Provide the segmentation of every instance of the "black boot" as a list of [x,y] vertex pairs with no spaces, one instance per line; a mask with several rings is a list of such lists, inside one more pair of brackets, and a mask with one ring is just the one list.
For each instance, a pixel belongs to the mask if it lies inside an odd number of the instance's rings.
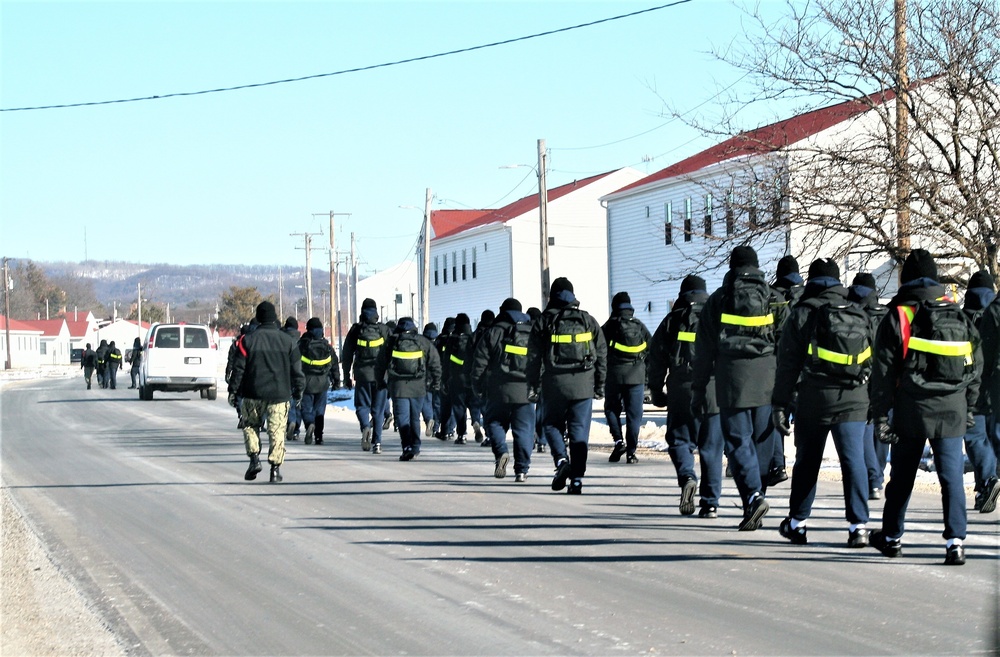
[[323,415],[317,415],[315,418],[315,444],[319,445],[323,444],[323,434],[325,423],[325,419]]
[[245,474],[245,480],[254,480],[259,472],[261,472],[262,468],[258,455],[255,454],[250,456],[250,464]]
[[279,470],[280,466],[272,464],[270,472],[270,483],[280,483],[284,480]]

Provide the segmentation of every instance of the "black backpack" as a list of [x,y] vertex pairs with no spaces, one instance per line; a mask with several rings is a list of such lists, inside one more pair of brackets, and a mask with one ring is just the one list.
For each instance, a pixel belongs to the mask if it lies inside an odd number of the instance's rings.
[[423,344],[416,334],[409,333],[403,333],[398,335],[391,354],[388,371],[394,378],[404,380],[416,380],[425,378],[426,367],[423,350]]
[[532,322],[515,322],[505,331],[500,344],[502,350],[499,363],[499,369],[506,381],[526,381],[526,372],[528,357],[528,344],[532,326]]
[[739,275],[734,278],[725,294],[720,329],[719,349],[720,353],[730,358],[752,358],[773,354],[775,350],[775,320],[771,305],[772,292],[770,286],[760,280],[743,275]]
[[826,383],[855,388],[866,383],[870,377],[873,361],[873,334],[870,316],[854,302],[846,301],[834,303],[826,303],[816,306],[811,313],[807,330],[810,337],[804,371],[809,378]]
[[384,346],[385,339],[380,328],[380,324],[360,323],[356,341],[356,346],[354,359],[356,366],[371,366],[376,363],[381,350]]
[[617,321],[617,328],[612,339],[608,341],[609,354],[613,354],[616,360],[626,362],[635,362],[645,359],[647,352],[647,344],[644,339],[642,323],[633,317],[618,316]]
[[668,366],[672,371],[683,372],[689,374],[693,372],[692,364],[694,359],[695,349],[695,341],[701,313],[705,303],[697,302],[689,305],[678,312],[675,319],[677,330],[676,337],[668,357]]
[[551,325],[549,362],[545,366],[559,372],[577,372],[593,369],[595,356],[594,336],[590,329],[586,314],[577,308],[570,307],[559,310]]
[[332,363],[332,357],[333,351],[331,345],[325,339],[315,338],[310,338],[300,345],[301,359],[304,373],[309,374],[326,374],[329,370]]
[[946,298],[921,302],[919,306],[897,306],[904,347],[904,357],[900,388],[916,397],[935,396],[952,393],[967,388],[975,377],[972,340],[975,330],[967,316],[958,305]]

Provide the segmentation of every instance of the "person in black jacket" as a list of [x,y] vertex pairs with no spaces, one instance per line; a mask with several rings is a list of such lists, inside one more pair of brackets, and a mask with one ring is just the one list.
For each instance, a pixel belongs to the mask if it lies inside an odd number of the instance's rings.
[[[946,297],[944,287],[937,282],[937,267],[931,255],[924,249],[915,249],[906,257],[901,270],[899,291],[889,304],[889,311],[876,333],[875,360],[871,386],[871,407],[877,439],[892,444],[890,479],[886,487],[882,528],[871,533],[871,544],[886,556],[895,557],[901,554],[907,507],[924,447],[929,439],[941,488],[946,542],[945,565],[961,565],[965,563],[964,541],[967,528],[964,482],[963,437],[972,419],[972,411],[979,392],[982,363],[978,335],[972,323],[958,307]],[[945,320],[936,317],[946,317],[948,325],[961,327],[962,335],[951,334],[944,343],[927,326],[944,326]]]
[[[776,331],[775,336],[776,341],[780,341],[782,329],[794,306],[803,293],[803,280],[800,274],[799,265],[795,257],[791,255],[785,255],[779,261],[776,268],[776,279],[772,286],[777,294],[777,302],[772,306],[775,314]],[[785,460],[784,436],[777,432],[774,437],[774,446],[767,476],[768,486],[776,485],[788,479]],[[794,401],[792,411],[794,415]]]
[[130,350],[127,359],[130,365],[130,374],[131,382],[130,389],[137,389],[143,350],[142,342],[139,337],[136,337]]
[[[440,398],[429,390],[425,396],[425,400],[421,410],[421,414],[425,425],[425,437],[431,437],[435,434],[436,426],[439,422],[440,406]],[[435,323],[429,323],[424,326],[422,333],[427,339],[434,343],[439,334],[437,327]]]
[[[289,410],[288,418],[286,428],[286,441],[297,441],[302,421],[300,404],[291,404]],[[298,343],[300,337],[298,320],[293,315],[286,318],[281,330],[285,333],[289,335]],[[311,440],[307,442],[311,443]]]
[[[472,425],[475,441],[485,447],[490,446],[488,437],[484,437],[483,426],[486,399],[482,398],[471,391],[468,394],[467,404]],[[496,314],[490,309],[485,309],[481,313],[479,322],[473,332],[469,353],[471,356],[479,342],[495,321]],[[465,368],[470,370],[471,362]]]
[[107,386],[111,389],[116,389],[117,385],[117,373],[123,366],[123,356],[121,352],[117,347],[115,341],[110,341],[106,354],[106,362],[107,368],[106,373]]
[[[998,496],[1000,498],[1000,481],[997,476],[997,455],[988,436],[991,412],[990,396],[985,388],[981,388],[979,399],[973,411],[974,425],[966,432],[964,441],[967,455],[973,467],[975,482],[975,497],[974,508],[982,513],[991,513],[996,509]],[[987,271],[978,271],[971,276],[967,287],[963,309],[979,331],[982,325],[982,319],[986,309],[996,297],[993,278]]]
[[[438,391],[431,392],[437,399],[439,418],[434,436],[443,441],[447,441],[454,437],[456,425],[447,388],[447,382],[443,379]],[[448,358],[447,350],[449,341],[455,329],[456,317],[447,317],[443,323],[441,331],[433,343],[442,363],[447,362]]]
[[528,401],[526,376],[531,320],[522,310],[521,302],[509,297],[501,305],[500,312],[476,345],[472,358],[470,380],[473,390],[488,403],[484,409],[485,431],[494,456],[494,477],[504,479],[510,459],[506,438],[507,431],[511,431],[513,443],[515,482],[526,482],[534,443],[535,407]]
[[738,246],[733,249],[723,285],[710,296],[701,314],[696,337],[692,403],[697,414],[704,414],[707,403],[707,389],[713,373],[720,412],[720,421],[733,477],[741,497],[744,514],[738,530],[751,531],[759,529],[769,507],[764,497],[773,447],[774,428],[771,423],[771,399],[776,365],[774,316],[771,307],[776,297],[759,267],[756,253],[750,246]]
[[280,329],[274,305],[264,300],[256,308],[257,329],[244,335],[240,340],[228,389],[230,404],[235,406],[239,397],[244,425],[243,429],[246,451],[251,463],[245,474],[245,480],[254,480],[262,468],[259,460],[260,442],[258,428],[266,418],[269,442],[270,483],[280,483],[283,478],[280,472],[285,453],[285,435],[290,395],[294,404],[301,400],[305,384],[300,355],[295,340]]
[[828,436],[832,434],[841,467],[848,532],[847,546],[853,548],[866,547],[869,541],[868,481],[864,458],[864,440],[869,401],[867,387],[871,366],[873,333],[868,315],[848,298],[848,291],[840,282],[839,266],[831,259],[818,259],[811,264],[805,289],[784,325],[778,348],[777,370],[772,398],[772,411],[775,428],[784,436],[790,435],[790,408],[797,390],[796,454],[792,477],[788,516],[779,524],[779,533],[796,545],[808,543],[806,523],[812,511],[818,477]]
[[390,337],[388,349],[390,356],[387,370],[388,374],[389,395],[392,400],[402,446],[401,461],[410,461],[420,453],[421,443],[420,411],[427,391],[438,389],[441,384],[442,369],[440,358],[433,344],[417,331],[414,321],[407,316],[398,320],[395,333]]
[[[626,463],[638,463],[636,453],[639,431],[642,424],[644,402],[648,395],[647,366],[648,345],[652,337],[646,326],[634,316],[634,308],[627,292],[620,292],[615,294],[612,300],[610,317],[601,328],[608,347],[607,372],[605,387],[604,412],[614,443],[609,462],[620,462],[622,455],[626,456]],[[621,419],[622,411],[626,419],[626,430],[623,438]]]
[[[459,445],[466,444],[471,394],[468,381],[467,369],[471,362],[473,343],[473,335],[470,318],[464,313],[458,313],[455,318],[454,329],[447,339],[444,354],[441,359],[442,377],[442,387],[448,400],[447,406],[454,420],[456,435],[454,444]],[[439,435],[439,439],[446,440],[447,435]],[[480,432],[478,441],[483,440]]]
[[306,331],[298,341],[298,347],[301,357],[302,367],[305,378],[305,388],[301,403],[301,417],[306,426],[305,444],[309,444],[315,440],[315,444],[322,445],[325,422],[325,410],[327,402],[327,394],[330,388],[340,388],[339,361],[333,348],[324,336],[322,321],[317,316],[307,320]]
[[96,359],[96,371],[99,387],[103,389],[108,387],[108,366],[107,359],[109,348],[107,340],[102,339],[95,351]]
[[81,369],[83,369],[85,379],[88,390],[91,389],[92,383],[92,377],[97,364],[97,358],[96,353],[92,348],[90,343],[87,343],[83,354],[81,358]]
[[[538,400],[534,403],[535,411],[535,421],[534,425],[535,443],[535,450],[539,453],[546,453],[546,445],[542,431],[543,404],[540,391],[538,391]],[[531,306],[525,311],[532,323],[536,321],[541,317],[542,311],[538,307]]]
[[387,397],[386,369],[389,361],[388,340],[390,336],[389,329],[379,321],[376,301],[367,297],[363,302],[358,322],[353,325],[344,339],[342,354],[343,379],[345,388],[354,390],[354,403],[357,417],[360,424],[362,449],[377,454],[381,453],[382,428]]
[[[881,498],[884,481],[884,473],[888,460],[889,446],[874,438],[874,427],[869,414],[866,424],[864,449],[866,467],[868,472],[869,500],[877,500]],[[863,272],[856,275],[848,291],[848,299],[861,307],[870,318],[873,336],[877,331],[878,327],[888,308],[879,301],[876,280],[872,274]]]
[[[597,320],[580,308],[571,282],[562,276],[553,281],[547,305],[540,318],[533,324],[528,347],[527,379],[529,390],[528,401],[544,400],[543,433],[551,451],[556,470],[551,486],[556,491],[566,488],[568,493],[580,495],[587,464],[589,436],[594,399],[603,399],[607,365],[607,346]],[[569,441],[569,454],[565,441],[566,436]]]
[[[723,444],[716,393],[713,379],[706,385],[705,413],[695,413],[692,407],[693,364],[698,322],[703,308],[709,297],[704,279],[695,275],[688,275],[682,281],[679,295],[671,310],[657,328],[651,340],[648,365],[651,400],[654,405],[667,408],[667,433],[668,453],[674,466],[681,491],[679,509],[682,515],[694,514],[694,495],[697,487],[700,495],[699,518],[716,518],[722,487],[722,466]],[[694,467],[694,451],[698,450],[701,476],[700,487]]]
[[[981,320],[980,331],[984,365],[983,370],[980,398],[987,397],[989,406],[991,412],[987,424],[987,433],[999,463],[1000,461],[1000,294],[984,310]],[[997,473],[1000,474],[1000,466]]]

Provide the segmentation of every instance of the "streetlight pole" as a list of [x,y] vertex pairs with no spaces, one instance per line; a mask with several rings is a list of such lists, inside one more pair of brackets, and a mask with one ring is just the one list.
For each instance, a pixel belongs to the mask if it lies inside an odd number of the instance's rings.
[[3,257],[3,279],[5,312],[5,335],[6,351],[5,370],[10,370],[12,366],[10,328],[10,305],[9,300],[10,284],[8,266],[9,258]]
[[421,269],[420,306],[421,328],[429,323],[429,312],[430,292],[429,288],[430,272],[431,202],[433,197],[431,188],[427,187],[425,193],[425,204],[421,239],[422,245],[422,258]]
[[545,139],[538,139],[538,146],[539,211],[540,233],[540,257],[541,295],[542,307],[545,308],[550,288],[550,277],[548,253],[547,208],[546,163],[547,157]]

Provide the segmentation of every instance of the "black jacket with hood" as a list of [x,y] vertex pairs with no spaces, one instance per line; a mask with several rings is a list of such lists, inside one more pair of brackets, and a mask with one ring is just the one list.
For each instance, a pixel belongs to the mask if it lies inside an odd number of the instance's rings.
[[[387,347],[391,331],[386,325],[380,322],[377,310],[373,308],[364,308],[360,314],[359,321],[352,326],[344,340],[341,364],[345,380],[351,377],[352,368],[354,381],[365,383],[377,382],[385,385],[389,353]],[[358,348],[358,342],[363,326],[374,327],[375,331],[383,340],[376,359],[374,363],[355,363]]]
[[[649,345],[652,337],[647,327],[639,320],[634,318],[634,308],[630,302],[621,302],[611,309],[611,315],[601,329],[608,347],[606,383],[622,385],[647,385],[647,362]],[[623,352],[614,348],[613,344],[621,341],[621,320],[634,320],[641,329],[642,340],[646,347],[636,358],[630,357]]]
[[[681,413],[686,417],[691,410],[693,373],[693,360],[671,366],[679,345],[679,332],[691,333],[693,326],[684,318],[693,314],[687,312],[692,305],[705,304],[709,298],[709,294],[704,290],[696,289],[687,291],[679,295],[671,310],[661,322],[652,336],[648,361],[649,383],[656,404],[662,406],[665,400],[668,412]],[[714,374],[712,374],[706,387],[706,400],[707,412],[710,416],[719,412],[714,381]],[[666,400],[657,399],[664,384],[666,388]]]
[[517,323],[530,323],[531,319],[527,314],[516,310],[502,310],[496,317],[490,328],[485,331],[476,346],[472,358],[472,364],[470,372],[470,381],[475,392],[485,399],[502,404],[527,404],[527,378],[512,377],[501,370],[501,363],[504,351],[504,339]]

